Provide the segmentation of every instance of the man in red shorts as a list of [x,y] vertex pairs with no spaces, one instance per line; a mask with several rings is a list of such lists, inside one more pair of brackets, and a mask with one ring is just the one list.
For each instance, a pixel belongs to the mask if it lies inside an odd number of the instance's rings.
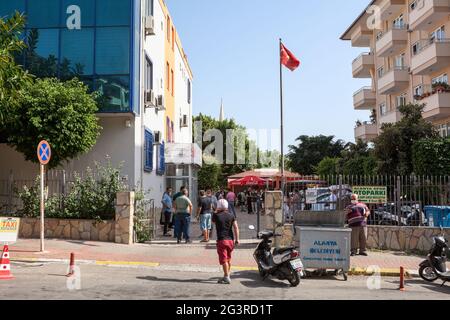
[[231,265],[232,253],[236,245],[239,245],[239,228],[234,215],[228,211],[229,205],[225,199],[220,199],[217,204],[217,210],[213,217],[213,223],[215,223],[217,232],[217,251],[219,258],[219,264],[223,267],[224,277],[217,282],[220,284],[231,284],[230,271],[231,273]]

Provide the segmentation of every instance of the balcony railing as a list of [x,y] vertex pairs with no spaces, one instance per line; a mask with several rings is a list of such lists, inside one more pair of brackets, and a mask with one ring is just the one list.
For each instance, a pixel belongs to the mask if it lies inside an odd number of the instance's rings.
[[362,53],[357,57],[353,60],[353,63],[356,63],[358,60],[363,59],[364,56],[369,56],[373,54],[374,53],[369,52],[365,52],[363,53]]
[[378,34],[376,38],[376,40],[377,42],[381,40],[387,34],[391,31],[394,30],[407,30],[407,25],[405,24],[401,25],[393,25],[392,28],[383,32]]
[[450,39],[448,38],[430,38],[432,39],[428,39],[420,40],[413,45],[412,48],[412,52],[413,56],[419,55],[422,52],[431,46],[436,43],[450,43]]
[[390,73],[390,72],[395,71],[409,71],[409,67],[407,66],[394,66],[392,67],[386,71],[384,71],[380,77],[380,79],[384,77]]
[[355,97],[356,96],[364,91],[368,90],[372,90],[372,87],[370,86],[367,86],[363,87],[357,91],[355,92],[353,96]]

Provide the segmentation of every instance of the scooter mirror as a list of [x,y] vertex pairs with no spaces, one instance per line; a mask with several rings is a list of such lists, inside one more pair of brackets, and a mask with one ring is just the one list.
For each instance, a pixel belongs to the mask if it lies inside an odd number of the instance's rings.
[[255,226],[254,225],[250,225],[248,226],[249,230],[255,230]]

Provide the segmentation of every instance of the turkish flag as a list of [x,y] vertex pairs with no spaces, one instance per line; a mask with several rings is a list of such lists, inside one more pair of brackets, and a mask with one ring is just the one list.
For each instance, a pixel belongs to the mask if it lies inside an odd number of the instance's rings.
[[285,66],[292,71],[293,71],[299,67],[300,66],[300,62],[282,43],[281,46],[281,51],[280,53],[281,63]]

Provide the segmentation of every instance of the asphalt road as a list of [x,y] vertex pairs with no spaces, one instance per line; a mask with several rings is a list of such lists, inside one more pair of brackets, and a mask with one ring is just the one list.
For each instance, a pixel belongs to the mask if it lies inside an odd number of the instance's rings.
[[118,299],[123,300],[141,299],[214,300],[276,299],[291,300],[313,300],[318,299],[343,300],[399,300],[403,299],[414,300],[421,300],[426,299],[435,300],[450,299],[450,286],[441,288],[439,284],[428,284],[419,279],[412,279],[407,281],[406,292],[398,291],[398,279],[392,278],[383,278],[380,282],[380,290],[369,290],[367,285],[368,277],[350,277],[347,282],[332,277],[303,279],[299,287],[293,289],[285,282],[270,279],[263,282],[256,272],[244,271],[233,273],[233,283],[229,286],[216,284],[221,273],[201,272],[172,271],[155,268],[114,267],[93,265],[80,265],[81,281],[79,291],[76,282],[71,283],[68,288],[66,275],[68,266],[58,263],[14,263],[12,267],[16,279],[7,281],[0,280],[0,300],[9,299],[63,299],[67,300],[90,299]]

